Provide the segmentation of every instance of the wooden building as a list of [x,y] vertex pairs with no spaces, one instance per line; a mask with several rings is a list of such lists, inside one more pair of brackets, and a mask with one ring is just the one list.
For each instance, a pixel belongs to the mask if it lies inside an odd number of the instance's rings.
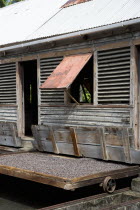
[[8,146],[22,147],[22,139],[27,136],[33,135],[35,139],[34,146],[40,151],[53,152],[59,154],[63,154],[81,156],[132,163],[140,163],[140,93],[139,83],[140,73],[139,69],[140,41],[140,2],[132,0],[93,0],[89,1],[77,0],[68,1],[64,0],[42,1],[42,5],[39,7],[37,0],[24,1],[0,10],[0,17],[5,18],[5,23],[0,22],[1,33],[0,34],[0,144]]

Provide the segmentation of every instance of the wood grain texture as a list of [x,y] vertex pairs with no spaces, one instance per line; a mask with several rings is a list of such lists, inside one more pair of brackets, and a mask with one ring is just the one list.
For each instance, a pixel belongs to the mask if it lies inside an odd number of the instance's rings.
[[[62,126],[48,126],[42,125],[44,126],[36,126],[36,133],[33,132],[35,139],[36,145],[41,145],[41,149],[39,147],[35,147],[40,151],[52,152],[52,147],[54,153],[57,153],[69,155],[89,157],[93,158],[97,158],[105,160],[110,160],[126,162],[130,163],[132,162],[131,157],[131,148],[134,136],[131,128],[125,127],[105,127],[101,126],[89,127],[85,127],[75,126],[71,127],[67,126],[68,127]],[[53,140],[52,137],[52,129],[53,131]],[[48,148],[45,146],[48,145]],[[46,142],[47,139],[47,144]],[[55,148],[54,146],[55,143]]]

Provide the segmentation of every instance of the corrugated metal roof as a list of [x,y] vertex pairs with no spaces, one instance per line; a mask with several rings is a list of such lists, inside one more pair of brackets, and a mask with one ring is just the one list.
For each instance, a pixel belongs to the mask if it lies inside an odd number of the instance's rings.
[[94,0],[87,2],[71,6],[61,9],[61,8],[68,0],[41,0],[41,2],[37,0],[27,0],[22,2],[9,6],[0,10],[0,29],[1,27],[0,36],[0,45],[4,45],[9,43],[24,42],[24,41],[37,39],[59,35],[67,34],[78,31],[82,31],[88,29],[96,28],[116,23],[120,23],[129,20],[135,19],[140,17],[140,0]]
[[20,2],[0,9],[0,45],[8,44],[9,43],[20,42],[28,39],[28,36],[32,34],[34,32],[44,24],[50,19],[60,10],[61,6],[67,2],[67,0],[40,0],[42,1],[36,0],[27,0]]
[[65,8],[58,13],[57,15],[30,37],[32,39],[51,36],[64,34],[79,31],[85,30],[86,29],[95,28],[111,24],[129,20],[132,19],[136,19],[134,18],[140,17],[140,0],[94,0],[92,1],[72,6]]

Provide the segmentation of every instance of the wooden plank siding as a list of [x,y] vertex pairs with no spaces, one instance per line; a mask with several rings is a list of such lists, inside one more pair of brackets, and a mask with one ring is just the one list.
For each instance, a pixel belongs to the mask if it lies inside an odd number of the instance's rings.
[[66,106],[58,106],[60,107],[52,106],[41,106],[40,109],[40,114],[41,124],[52,125],[77,126],[93,126],[97,125],[106,126],[125,126],[129,127],[130,125],[130,109],[132,108],[98,108],[82,106],[70,106],[72,107]]
[[4,122],[2,121],[7,122],[12,122],[16,123],[17,121],[17,106],[10,106],[12,107],[6,106],[0,106],[0,122]]
[[[62,61],[63,57],[51,57],[53,58],[40,59],[40,85],[42,85],[45,81],[51,74],[61,61]],[[51,104],[64,104],[64,91],[60,90],[50,90],[46,89],[42,88],[44,89],[40,89],[40,103],[42,104],[46,103]]]
[[[133,126],[133,120],[131,118],[133,111],[133,95],[130,94],[130,84],[133,78],[131,63],[131,46],[119,46],[115,48],[95,50],[93,62],[94,62],[94,105],[88,105],[66,104],[66,94],[63,95],[63,100],[61,100],[62,95],[57,94],[57,90],[40,90],[39,117],[39,125],[32,128],[35,139],[34,146],[40,151],[44,151],[63,154],[96,158],[100,158],[106,160],[111,160],[127,162],[131,163],[133,158],[131,158],[131,149],[135,149],[134,134],[132,126]],[[53,57],[54,58],[46,58],[40,59],[40,85],[44,82],[55,68],[57,58]],[[50,64],[52,68],[50,72]]]
[[15,63],[8,63],[4,64],[0,64],[0,145],[8,146],[21,147],[22,145],[21,140],[18,136],[18,127],[17,129],[18,113],[17,97],[18,93],[17,88],[18,87],[17,82],[17,64]]
[[[42,125],[38,126],[32,126],[32,130],[35,138],[34,145],[37,150],[59,154],[71,155],[75,156],[95,158],[107,160],[111,160],[132,163],[131,150],[133,151],[133,145],[130,143],[133,142],[133,133],[132,129],[125,127],[107,127],[101,126],[85,127],[73,126],[69,127],[65,126],[55,126]],[[133,163],[136,161],[133,159]]]

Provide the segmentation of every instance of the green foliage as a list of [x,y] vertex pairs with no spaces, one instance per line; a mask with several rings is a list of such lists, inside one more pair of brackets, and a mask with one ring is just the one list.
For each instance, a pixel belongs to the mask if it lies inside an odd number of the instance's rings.
[[[91,103],[91,95],[88,90],[84,87],[85,94],[83,92],[82,97],[82,101],[84,102]],[[84,95],[86,94],[86,96]],[[87,102],[86,100],[87,98]]]
[[4,7],[17,2],[24,1],[22,0],[0,0],[0,8]]
[[5,2],[6,4],[5,0],[0,0],[0,8],[4,7],[5,6],[6,6]]

